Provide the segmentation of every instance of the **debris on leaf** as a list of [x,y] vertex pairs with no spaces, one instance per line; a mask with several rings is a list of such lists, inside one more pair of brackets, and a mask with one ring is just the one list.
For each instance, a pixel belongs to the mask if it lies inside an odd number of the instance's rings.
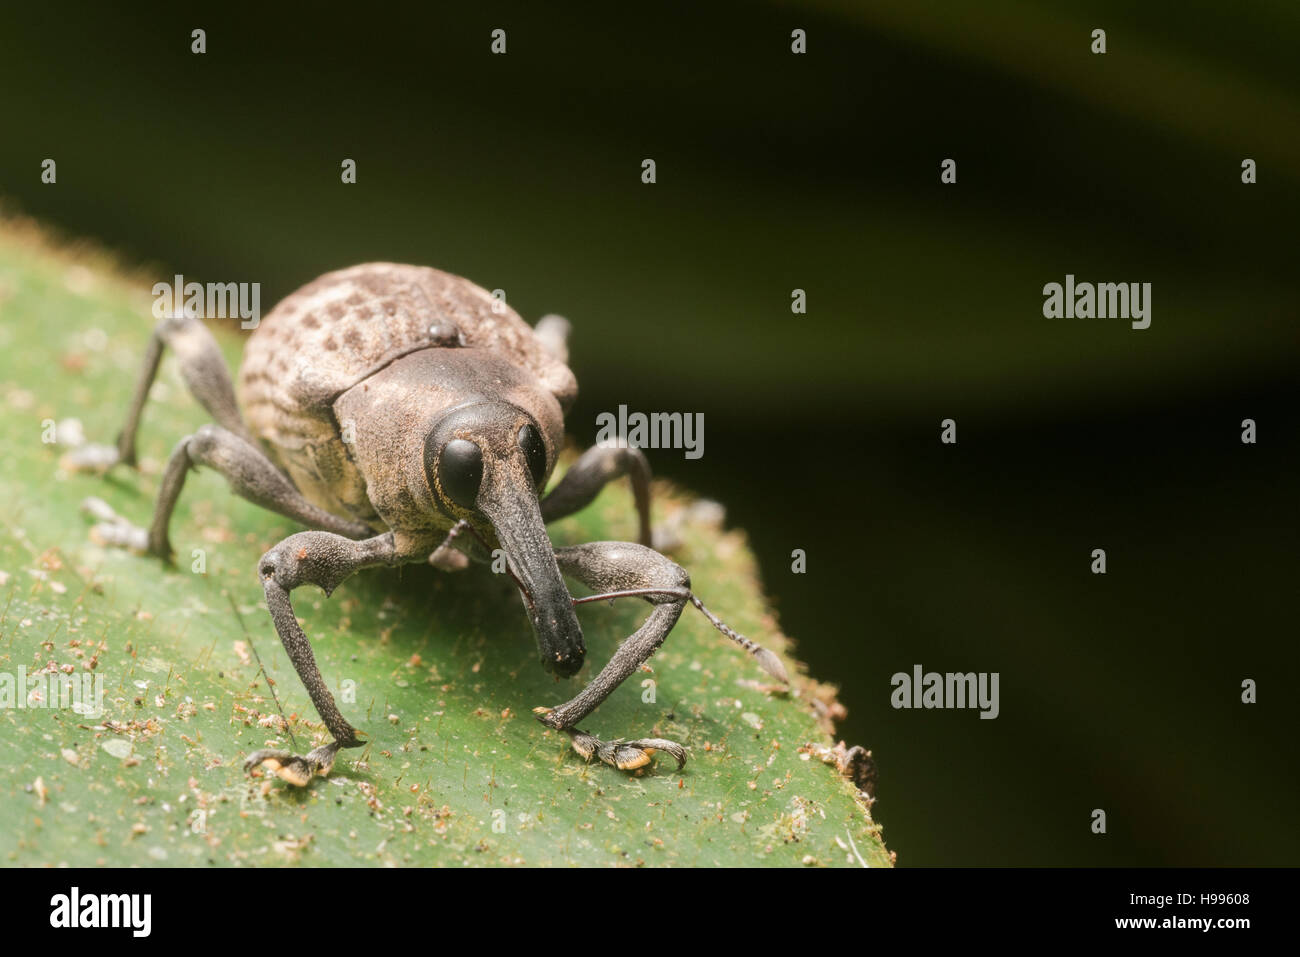
[[871,752],[859,746],[848,747],[842,739],[833,747],[813,743],[807,744],[798,749],[802,756],[811,755],[829,764],[833,764],[839,772],[853,782],[859,791],[866,796],[869,803],[874,801],[877,776],[877,769]]

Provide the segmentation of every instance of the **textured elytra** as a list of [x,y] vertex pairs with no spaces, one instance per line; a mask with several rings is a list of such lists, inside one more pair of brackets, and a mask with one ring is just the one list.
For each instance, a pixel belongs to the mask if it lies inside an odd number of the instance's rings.
[[333,405],[337,397],[403,357],[425,349],[456,348],[479,350],[500,357],[537,380],[566,410],[576,395],[577,381],[567,366],[545,350],[529,326],[512,308],[473,282],[433,268],[389,263],[369,263],[326,274],[289,295],[261,320],[245,347],[239,380],[239,397],[248,425],[309,499],[334,513],[374,522],[375,516],[364,481],[341,437]]

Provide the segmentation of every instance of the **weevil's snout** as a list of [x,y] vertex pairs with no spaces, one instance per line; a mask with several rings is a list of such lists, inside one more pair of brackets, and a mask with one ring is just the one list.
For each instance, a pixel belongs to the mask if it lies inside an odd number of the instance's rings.
[[536,494],[528,486],[520,487],[519,477],[510,477],[511,468],[500,469],[505,474],[499,482],[492,482],[486,477],[478,500],[480,508],[490,520],[505,553],[509,569],[518,583],[533,628],[543,668],[561,676],[570,677],[581,668],[585,655],[585,644],[569,593],[560,574],[551,542],[545,530]]
[[566,591],[563,606],[547,608],[536,607],[531,610],[534,632],[538,645],[541,663],[544,669],[561,677],[571,677],[581,669],[585,658],[585,645],[581,629]]
[[518,585],[535,634],[543,668],[562,676],[571,676],[581,668],[585,657],[585,644],[569,593],[562,579],[540,511],[537,492],[549,473],[551,455],[536,424],[520,410],[503,403],[481,402],[453,411],[428,437],[424,462],[431,489],[450,507],[485,516],[495,531],[512,574]]

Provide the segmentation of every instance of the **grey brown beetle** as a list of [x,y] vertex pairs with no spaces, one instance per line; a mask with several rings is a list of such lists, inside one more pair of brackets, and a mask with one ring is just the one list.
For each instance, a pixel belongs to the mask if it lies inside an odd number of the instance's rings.
[[[73,468],[96,469],[135,464],[137,426],[165,345],[173,348],[189,389],[216,422],[179,441],[166,466],[152,523],[147,531],[117,519],[97,526],[98,538],[170,560],[169,521],[189,470],[202,464],[223,474],[236,494],[312,529],[291,535],[263,555],[257,567],[275,629],[333,740],[303,756],[284,751],[258,750],[244,764],[250,772],[263,764],[297,786],[329,772],[339,749],[364,744],[336,706],[289,600],[293,588],[312,583],[328,594],[353,573],[368,566],[426,562],[451,571],[502,549],[531,621],[543,666],[563,678],[578,673],[586,650],[574,605],[599,598],[641,597],[654,606],[646,620],[581,692],[559,707],[534,709],[543,725],[567,732],[577,753],[629,771],[643,766],[661,749],[684,765],[685,748],[667,739],[601,740],[575,727],[659,648],[689,601],[782,683],[788,681],[780,658],[724,625],[691,593],[687,572],[650,547],[650,471],[642,452],[633,448],[592,447],[542,496],[564,440],[563,418],[578,388],[567,362],[567,321],[550,315],[531,328],[510,307],[470,281],[430,268],[374,262],[327,274],[290,295],[260,322],[245,347],[239,385],[244,417],[216,342],[198,317],[163,318],[150,340],[140,379],[116,446],[85,445],[68,457]],[[623,475],[630,478],[639,519],[640,543],[597,542],[554,550],[544,525],[588,505],[606,483]],[[561,574],[585,583],[599,594],[574,600]]]

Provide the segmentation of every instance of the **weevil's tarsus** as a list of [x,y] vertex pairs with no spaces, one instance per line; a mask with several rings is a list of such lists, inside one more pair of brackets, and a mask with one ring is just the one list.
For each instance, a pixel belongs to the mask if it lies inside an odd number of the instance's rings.
[[80,508],[83,513],[96,521],[110,523],[122,520],[109,503],[102,499],[91,495],[82,501]]
[[[461,558],[470,563],[476,562],[485,563],[491,561],[493,546],[468,520],[461,519],[448,531],[445,537],[429,556],[429,563],[444,570],[461,570]],[[513,572],[506,568],[513,578]]]
[[[679,771],[684,765],[686,760],[686,749],[676,742],[661,738],[649,738],[626,741],[622,739],[604,741],[578,728],[568,728],[564,731],[570,737],[573,750],[588,763],[597,759],[613,767],[626,771],[633,771],[649,765],[656,752],[662,751],[674,757]],[[538,716],[548,714],[552,709],[543,707],[533,709]]]
[[618,743],[615,766],[623,770],[630,770],[649,762],[650,758],[660,750],[675,758],[678,771],[686,764],[686,749],[681,745],[669,739],[655,738],[648,738]]
[[660,738],[651,738],[628,741],[617,739],[607,742],[576,728],[567,730],[574,750],[587,762],[598,759],[604,763],[624,771],[634,771],[649,765],[657,752],[662,751],[674,757],[679,771],[686,763],[686,750],[676,742]]
[[71,449],[59,458],[60,467],[70,472],[105,473],[121,462],[119,447],[98,443],[86,443]]
[[254,752],[244,761],[244,771],[253,776],[262,768],[270,771],[288,783],[298,787],[306,787],[316,775],[327,776],[332,769],[338,752],[342,746],[337,740],[316,748],[304,756],[281,750],[265,749]]
[[430,555],[428,559],[429,564],[444,571],[460,571],[468,567],[471,561],[468,555],[455,546],[455,541],[471,528],[470,523],[462,519],[451,528],[444,539]]
[[471,560],[463,552],[451,547],[435,549],[428,559],[428,564],[442,571],[449,572],[463,571],[471,565]]
[[123,548],[138,553],[145,553],[148,549],[148,531],[131,523],[116,513],[114,509],[105,501],[96,497],[87,497],[81,504],[81,511],[96,522],[89,533],[92,541],[102,546]]

